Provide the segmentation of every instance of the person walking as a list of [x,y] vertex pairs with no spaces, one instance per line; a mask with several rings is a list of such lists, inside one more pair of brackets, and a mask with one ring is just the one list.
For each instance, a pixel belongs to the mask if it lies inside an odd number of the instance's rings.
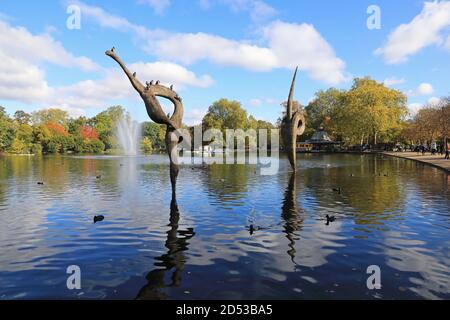
[[437,143],[435,142],[434,141],[431,145],[431,154],[434,155],[436,154],[437,150]]
[[445,159],[448,160],[450,159],[449,149],[447,147],[445,155]]

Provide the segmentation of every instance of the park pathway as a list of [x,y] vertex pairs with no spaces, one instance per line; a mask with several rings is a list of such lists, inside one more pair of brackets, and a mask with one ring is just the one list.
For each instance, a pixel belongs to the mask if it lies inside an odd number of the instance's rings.
[[416,152],[384,152],[384,154],[396,157],[408,159],[425,163],[429,164],[442,169],[450,173],[450,160],[445,160],[443,155],[433,155],[429,154],[423,155]]

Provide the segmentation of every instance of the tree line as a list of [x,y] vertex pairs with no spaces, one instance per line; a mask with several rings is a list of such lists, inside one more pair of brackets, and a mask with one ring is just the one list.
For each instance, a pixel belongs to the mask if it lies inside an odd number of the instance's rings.
[[[27,113],[22,110],[16,111],[12,117],[7,114],[4,107],[0,107],[0,151],[16,154],[67,153],[115,153],[119,147],[116,135],[117,123],[120,118],[128,116],[123,106],[113,106],[91,118],[81,116],[76,118],[70,117],[66,111],[54,108],[35,111],[31,113]],[[274,128],[271,123],[255,119],[253,116],[249,116],[239,102],[222,99],[213,103],[202,122],[205,130],[212,127],[224,130],[228,128],[254,129],[265,128]],[[140,146],[142,152],[146,153],[165,149],[165,138],[166,126],[150,122],[142,122],[141,127],[141,137]],[[183,128],[193,131],[193,127],[183,126]]]
[[447,150],[448,146],[448,139],[450,136],[450,97],[444,97],[439,100],[439,102],[427,105],[418,111],[414,118],[408,121],[402,134],[403,139],[417,145],[427,146],[431,149],[431,144],[437,142]]
[[317,92],[314,98],[305,108],[307,123],[307,129],[305,133],[305,139],[312,135],[315,129],[322,127],[336,140],[342,141],[346,146],[368,144],[375,146],[379,144],[385,144],[397,142],[405,125],[408,112],[406,95],[399,90],[391,89],[372,79],[366,78],[355,78],[352,87],[348,90],[340,90],[333,88]]
[[[369,144],[375,146],[392,145],[398,143],[416,144],[421,143],[431,143],[437,139],[446,140],[450,133],[450,98],[443,98],[439,104],[430,105],[420,110],[414,118],[408,118],[407,96],[399,90],[392,89],[368,77],[354,79],[350,90],[341,90],[334,88],[318,91],[313,99],[304,107],[297,102],[295,107],[304,112],[308,127],[301,139],[307,141],[319,127],[325,129],[334,140],[341,141],[346,146]],[[12,118],[7,115],[4,108],[0,106],[0,150],[12,153],[62,153],[66,152],[87,153],[113,152],[118,146],[115,136],[117,120],[127,114],[122,106],[113,106],[91,118],[82,117],[74,118],[69,117],[66,111],[55,109],[40,110],[29,114],[20,110],[15,112]],[[239,101],[221,99],[211,104],[200,125],[203,131],[214,128],[221,130],[224,135],[226,129],[240,129],[244,130],[273,129],[279,127],[281,116],[275,125],[266,121],[259,120],[248,114]],[[143,152],[165,149],[165,126],[145,121],[142,125],[141,148]],[[186,129],[193,131],[193,127],[182,126]]]
[[[93,153],[114,152],[118,147],[118,142],[115,135],[118,119],[123,116],[127,116],[124,108],[120,106],[113,106],[91,118],[81,116],[76,118],[70,117],[66,111],[56,108],[35,111],[30,114],[20,110],[16,111],[12,117],[7,114],[4,108],[0,106],[0,151],[17,154],[64,153],[72,152],[77,153]],[[163,146],[165,127],[154,123],[145,122],[142,124],[143,136],[141,144],[144,151],[151,151],[155,147]]]

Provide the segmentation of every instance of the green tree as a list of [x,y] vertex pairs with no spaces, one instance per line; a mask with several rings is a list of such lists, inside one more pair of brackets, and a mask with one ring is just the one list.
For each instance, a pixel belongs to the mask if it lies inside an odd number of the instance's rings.
[[225,138],[225,129],[240,129],[245,130],[249,128],[249,122],[247,117],[247,113],[242,107],[240,102],[236,101],[232,101],[225,99],[220,99],[212,104],[209,108],[207,113],[204,117],[202,122],[203,124],[203,131],[210,129],[216,129],[221,130]]
[[144,138],[148,138],[152,144],[152,148],[159,149],[163,149],[165,146],[165,134],[166,128],[164,125],[153,123],[155,122],[144,122],[141,127],[142,129],[142,135]]
[[[388,88],[372,79],[367,78],[356,78],[351,89],[345,96],[345,105],[341,119],[347,112],[352,116],[351,120],[358,122],[357,126],[360,131],[363,126],[366,136],[370,136],[375,146],[379,142],[378,137],[392,129],[400,127],[403,120],[407,113],[407,97],[400,91]],[[345,127],[348,129],[348,125]]]
[[68,120],[67,127],[68,130],[67,131],[71,134],[77,135],[83,127],[87,125],[88,121],[89,120],[85,117],[82,116],[77,118],[72,118]]
[[50,138],[51,134],[50,130],[45,125],[41,124],[42,125],[33,126],[33,132],[34,140],[38,143],[42,144],[44,140]]
[[307,129],[304,136],[310,137],[318,128],[323,128],[330,134],[335,137],[340,134],[336,124],[333,120],[336,119],[344,106],[344,101],[346,93],[345,91],[332,88],[325,91],[322,90],[316,93],[314,100],[309,103],[305,108],[306,113]]
[[250,129],[254,129],[257,133],[258,141],[260,141],[259,138],[259,134],[260,134],[259,130],[267,130],[267,141],[269,149],[271,145],[271,130],[275,128],[274,127],[272,123],[266,121],[260,120],[258,120],[252,116],[249,116],[248,121],[248,128]]
[[140,147],[142,152],[145,153],[150,153],[153,149],[152,142],[149,137],[145,137],[141,140],[141,144]]
[[317,92],[315,98],[306,108],[308,128],[305,137],[311,135],[317,128],[322,127],[326,130],[336,139],[341,139],[348,145],[372,141],[375,145],[379,142],[392,142],[400,135],[404,124],[404,119],[407,113],[406,96],[400,91],[388,88],[381,84],[367,77],[365,78],[355,78],[352,87],[349,91],[338,90],[334,88]]
[[4,151],[11,146],[15,136],[15,131],[14,126],[12,121],[6,112],[4,107],[0,106],[0,151]]
[[14,120],[19,124],[29,124],[31,121],[31,115],[27,113],[22,110],[17,110],[14,114]]
[[27,154],[32,152],[33,146],[33,139],[34,141],[33,133],[33,129],[30,125],[26,124],[20,124],[17,129],[15,137],[12,142],[11,147],[9,151],[12,153],[23,154]]
[[104,150],[105,146],[101,140],[97,139],[82,139],[80,140],[75,140],[75,152],[80,153],[102,153]]
[[35,111],[32,113],[31,118],[34,125],[45,124],[51,122],[61,125],[65,127],[66,127],[69,117],[68,112],[63,110],[54,108],[49,108],[51,109],[46,109]]
[[117,147],[117,142],[114,136],[117,126],[117,122],[120,117],[124,116],[125,112],[124,108],[121,106],[113,106],[98,114],[92,119],[92,123],[95,129],[98,134],[99,138],[104,144],[106,149],[111,149]]
[[42,145],[43,147],[43,151],[47,153],[64,153],[75,148],[75,142],[72,136],[67,136],[58,134],[56,135],[52,135],[51,137],[44,140]]

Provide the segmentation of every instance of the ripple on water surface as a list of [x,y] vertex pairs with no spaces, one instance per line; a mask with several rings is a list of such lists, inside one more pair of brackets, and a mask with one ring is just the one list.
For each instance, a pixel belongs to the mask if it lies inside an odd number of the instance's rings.
[[[153,155],[148,157],[92,156],[0,157],[0,299],[48,298],[133,298],[152,299],[169,298],[238,299],[277,298],[360,298],[450,298],[449,215],[450,199],[449,176],[444,172],[401,159],[369,155],[299,155],[299,171],[292,177],[287,160],[282,157],[278,175],[261,176],[259,167],[252,165],[197,165],[183,164],[178,181],[178,210],[170,205],[171,199],[167,155]],[[66,270],[69,265],[79,265],[82,271],[82,291],[71,291],[66,288]],[[379,265],[382,271],[382,290],[374,292],[366,288],[368,265]],[[93,218],[103,214],[104,220],[94,224]]]

